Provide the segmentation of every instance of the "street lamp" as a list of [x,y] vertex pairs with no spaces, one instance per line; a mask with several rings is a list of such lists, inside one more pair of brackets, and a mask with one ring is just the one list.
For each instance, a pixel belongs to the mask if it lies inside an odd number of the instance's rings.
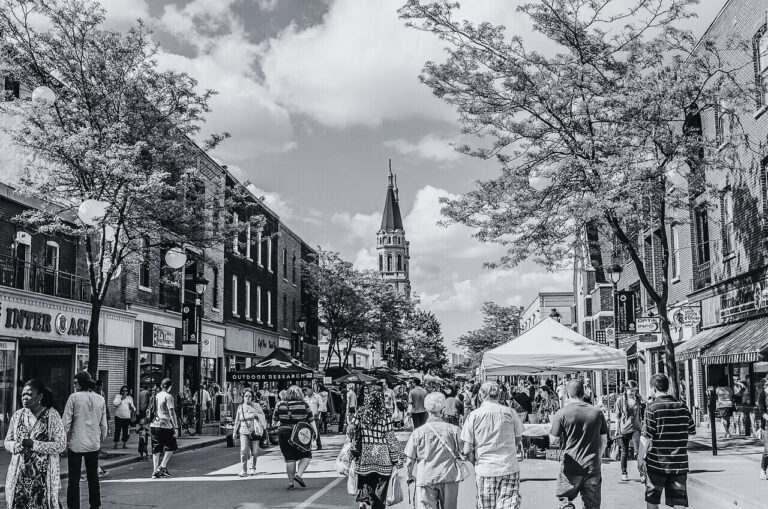
[[613,285],[614,323],[614,338],[615,348],[619,349],[619,337],[618,294],[617,286],[622,274],[623,268],[621,265],[613,264],[607,270]]
[[305,333],[306,320],[305,317],[301,317],[297,323],[300,330],[298,338],[297,351],[297,356],[299,360],[303,362],[303,337]]
[[539,170],[533,170],[529,175],[529,185],[537,191],[542,192],[548,188],[552,184],[552,179],[544,174]]
[[208,285],[208,281],[203,275],[198,275],[194,280],[196,295],[195,306],[196,304],[197,326],[197,348],[198,378],[198,385],[197,389],[198,399],[197,403],[198,405],[197,434],[200,435],[202,431],[202,391],[203,387],[202,383],[203,377],[202,354],[202,316],[203,314],[202,299]]

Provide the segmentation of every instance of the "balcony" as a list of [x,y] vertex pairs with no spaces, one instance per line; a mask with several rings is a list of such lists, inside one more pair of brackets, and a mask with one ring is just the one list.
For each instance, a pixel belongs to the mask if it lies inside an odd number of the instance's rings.
[[711,270],[711,262],[707,261],[698,265],[694,268],[693,281],[693,291],[697,291],[702,289],[708,286],[712,283]]
[[42,266],[37,263],[25,262],[15,257],[0,255],[0,286],[8,287],[61,298],[85,302],[90,302],[91,289],[89,280],[80,276]]

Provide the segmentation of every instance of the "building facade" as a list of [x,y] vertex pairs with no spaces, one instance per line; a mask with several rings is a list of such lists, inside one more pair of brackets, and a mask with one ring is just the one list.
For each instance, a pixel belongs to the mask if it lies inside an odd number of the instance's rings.
[[564,325],[571,327],[574,322],[572,313],[574,300],[573,292],[540,292],[526,308],[521,312],[520,325],[520,329],[521,333],[529,329],[545,318],[551,316]]

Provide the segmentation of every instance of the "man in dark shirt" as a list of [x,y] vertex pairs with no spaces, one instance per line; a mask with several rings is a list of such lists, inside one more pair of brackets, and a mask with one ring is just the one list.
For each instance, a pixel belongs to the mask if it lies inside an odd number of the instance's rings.
[[599,509],[601,504],[601,458],[607,444],[608,426],[601,410],[594,406],[584,402],[584,385],[579,380],[571,380],[566,387],[566,405],[558,411],[552,419],[550,434],[560,439],[563,446],[563,454],[556,492],[561,509],[574,508],[572,501],[581,494],[584,509]]
[[672,507],[688,507],[687,489],[688,457],[687,451],[688,435],[695,435],[695,425],[688,409],[681,403],[668,394],[669,380],[665,374],[655,374],[650,379],[651,395],[655,399],[648,405],[645,415],[645,422],[638,455],[638,470],[647,473],[646,488],[646,500],[648,509],[658,509],[663,491],[666,504]]
[[530,414],[533,412],[532,405],[532,401],[527,392],[519,390],[513,389],[512,399],[518,403],[526,413]]

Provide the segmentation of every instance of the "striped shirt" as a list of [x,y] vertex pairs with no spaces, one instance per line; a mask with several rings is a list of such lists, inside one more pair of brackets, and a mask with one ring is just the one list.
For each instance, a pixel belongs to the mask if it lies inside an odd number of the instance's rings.
[[276,407],[274,415],[274,420],[279,421],[281,427],[291,427],[300,422],[312,422],[314,419],[312,411],[307,403],[303,401],[281,401]]
[[689,468],[687,451],[688,435],[695,435],[695,426],[691,414],[684,404],[676,400],[671,395],[661,395],[648,405],[645,415],[644,436],[652,441],[646,456],[646,464],[649,472],[661,475],[675,475],[687,473]]

